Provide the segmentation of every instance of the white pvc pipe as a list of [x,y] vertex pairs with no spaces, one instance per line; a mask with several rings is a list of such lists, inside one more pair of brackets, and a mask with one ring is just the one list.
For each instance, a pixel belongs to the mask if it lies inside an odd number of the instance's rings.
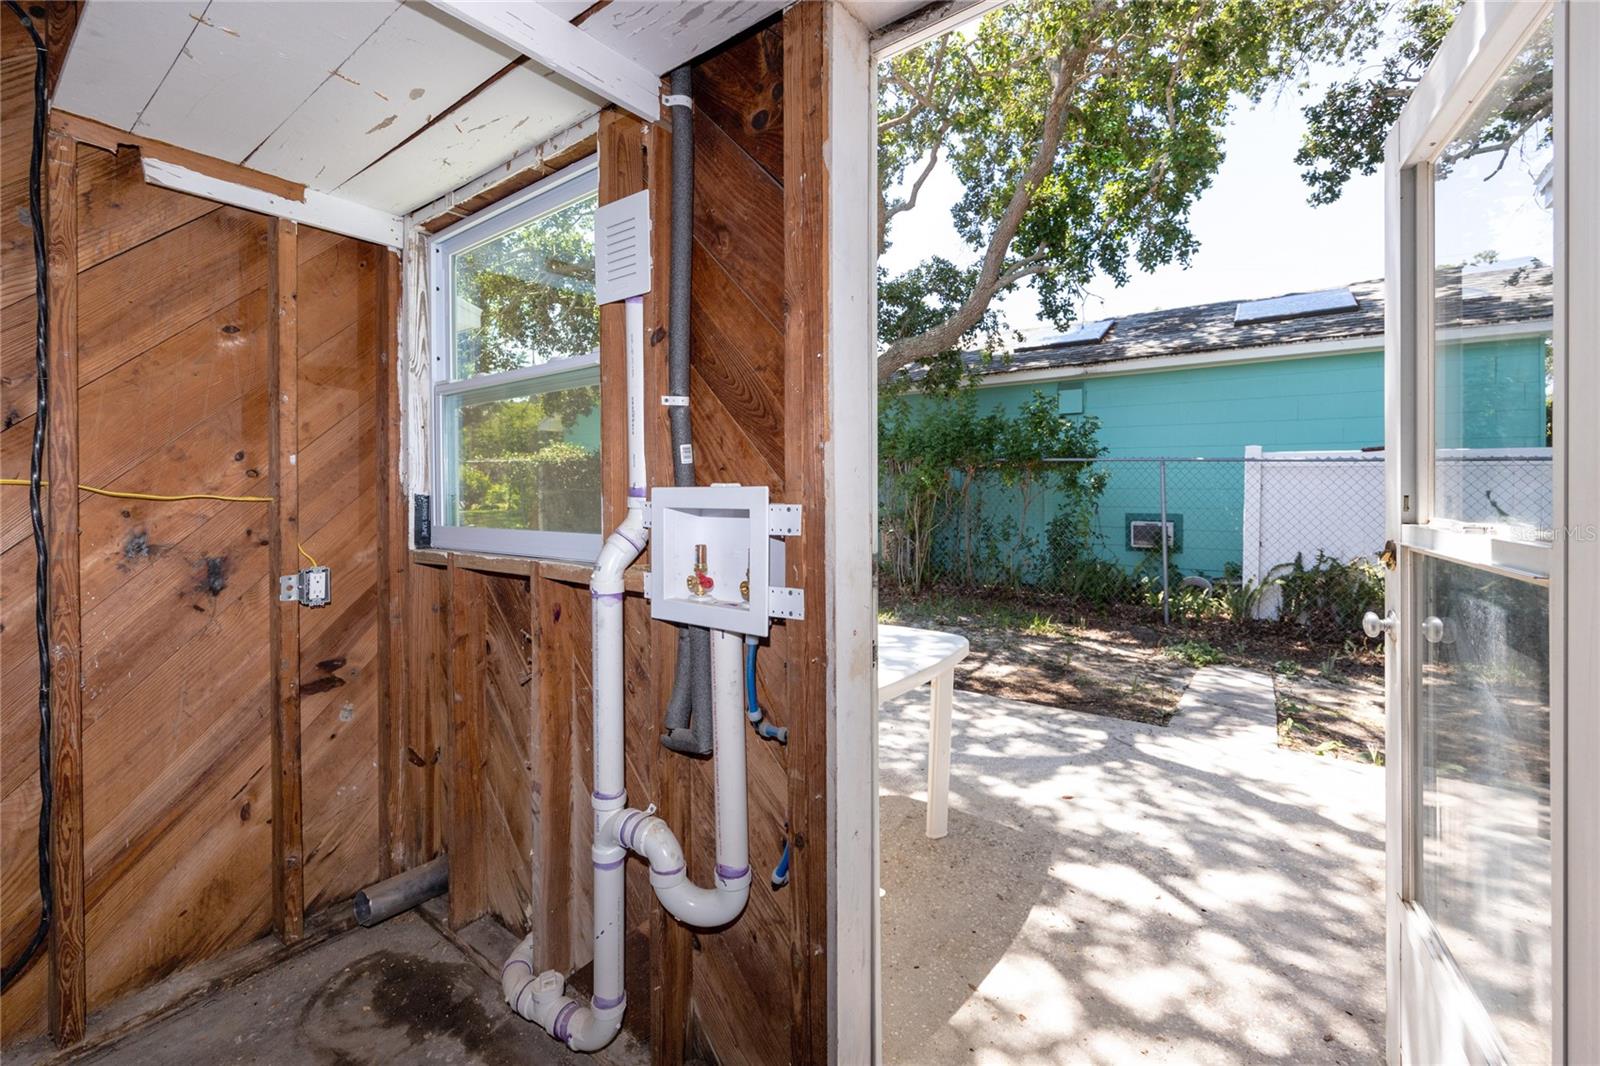
[[745,781],[745,725],[742,662],[744,640],[739,634],[712,630],[712,658],[715,802],[717,831],[715,885],[709,888],[696,885],[689,880],[682,848],[669,826],[649,811],[627,810],[612,820],[618,842],[650,861],[651,883],[664,907],[684,924],[711,929],[730,923],[743,911],[749,892],[747,791]]
[[624,784],[623,641],[624,573],[646,547],[643,421],[643,300],[635,297],[625,303],[628,428],[628,512],[623,521],[605,542],[591,576],[593,683],[593,765],[594,995],[587,1007],[564,993],[565,977],[555,970],[533,975],[533,935],[522,941],[502,968],[502,990],[510,1007],[577,1051],[597,1051],[610,1043],[620,1029],[625,1006],[623,962],[626,847],[635,850],[650,862],[651,882],[665,908],[685,924],[708,928],[728,924],[742,912],[749,894],[748,838],[741,635],[713,630],[712,656],[714,740],[717,829],[715,888],[704,888],[689,882],[682,849],[668,825],[652,812],[627,809]]
[[626,853],[606,830],[609,819],[624,808],[623,621],[624,573],[648,543],[643,432],[643,298],[633,297],[625,304],[628,459],[627,515],[604,544],[591,576],[593,683],[593,844],[591,850],[594,881],[594,996],[587,1007],[563,994],[565,979],[558,970],[532,975],[532,935],[521,943],[502,969],[503,991],[512,1010],[538,1024],[575,1051],[593,1051],[605,1047],[618,1033],[625,1008],[623,973],[624,882]]

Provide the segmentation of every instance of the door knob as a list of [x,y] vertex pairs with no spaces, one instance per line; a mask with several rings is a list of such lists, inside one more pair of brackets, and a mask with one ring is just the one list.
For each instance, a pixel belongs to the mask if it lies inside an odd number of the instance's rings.
[[1376,639],[1385,634],[1394,632],[1398,624],[1398,620],[1395,614],[1391,612],[1382,617],[1371,611],[1364,613],[1362,621],[1362,629],[1369,638]]
[[1425,640],[1430,644],[1453,643],[1452,634],[1450,626],[1445,620],[1437,616],[1427,616],[1422,623],[1422,629]]

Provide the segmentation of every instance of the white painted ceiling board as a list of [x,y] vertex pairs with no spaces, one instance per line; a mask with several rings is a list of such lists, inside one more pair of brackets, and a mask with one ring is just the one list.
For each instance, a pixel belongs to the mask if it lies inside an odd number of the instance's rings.
[[405,213],[442,195],[598,110],[601,102],[552,77],[530,62],[511,71],[407,142],[342,185],[339,196],[392,213]]
[[594,4],[595,0],[540,0],[542,6],[565,20],[569,22],[576,18]]
[[81,11],[77,29],[52,100],[54,106],[128,131],[158,88],[207,8],[207,0],[153,4],[90,2]]
[[583,22],[580,29],[627,56],[661,75],[738,34],[787,6],[786,0],[615,0]]
[[405,4],[375,31],[246,161],[246,165],[323,190],[335,189],[396,146],[514,60],[518,53],[426,4]]
[[[399,7],[397,0],[351,0],[339,3],[320,3],[307,0],[213,0],[132,131],[170,142],[231,162],[241,162],[326,81]],[[137,4],[143,10],[157,5]]]

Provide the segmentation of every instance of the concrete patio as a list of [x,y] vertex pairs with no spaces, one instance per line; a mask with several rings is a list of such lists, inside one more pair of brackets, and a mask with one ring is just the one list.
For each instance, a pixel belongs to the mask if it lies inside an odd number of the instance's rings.
[[962,692],[956,692],[949,836],[937,841],[923,837],[927,695],[915,692],[883,706],[880,733],[885,1058],[890,1064],[977,1063],[1362,1063],[1382,1061],[1384,1007],[1383,800],[1382,769],[1278,748],[1271,678],[1242,668],[1210,667],[1196,673],[1170,726],[1164,728]]

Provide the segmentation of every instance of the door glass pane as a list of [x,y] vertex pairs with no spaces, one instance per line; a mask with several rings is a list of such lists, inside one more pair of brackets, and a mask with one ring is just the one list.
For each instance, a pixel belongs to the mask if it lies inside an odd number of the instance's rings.
[[1434,377],[1434,517],[1494,527],[1501,535],[1547,541],[1552,517],[1550,436],[1552,276],[1554,225],[1552,22],[1547,18],[1436,162],[1434,179],[1436,292]]
[[485,392],[447,395],[442,406],[446,439],[444,525],[599,534],[601,527],[599,384],[595,383],[538,391],[533,384],[492,389]]
[[458,379],[540,365],[552,359],[587,354],[599,346],[599,317],[594,295],[593,223],[596,199],[593,194],[554,210],[483,243],[451,257],[454,301],[452,319],[454,378]]
[[1416,568],[1421,628],[1419,741],[1420,773],[1421,902],[1492,1018],[1514,1063],[1549,1062],[1551,1054],[1551,835],[1548,593],[1539,586],[1421,555]]

